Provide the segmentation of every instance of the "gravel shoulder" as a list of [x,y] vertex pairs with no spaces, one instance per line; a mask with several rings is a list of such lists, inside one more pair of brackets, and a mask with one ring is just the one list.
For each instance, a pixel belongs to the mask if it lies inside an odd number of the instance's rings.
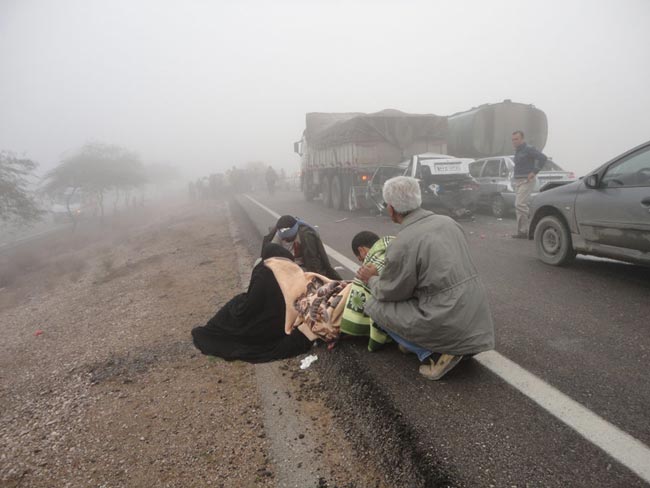
[[[383,487],[382,474],[371,463],[371,456],[358,454],[346,438],[345,428],[327,407],[316,369],[300,372],[296,358],[266,366],[262,377],[251,364],[208,359],[193,348],[189,334],[192,325],[203,323],[241,287],[241,269],[237,266],[240,243],[233,242],[227,219],[227,202],[209,202],[195,206],[179,204],[139,210],[137,214],[115,218],[105,226],[57,234],[0,255],[0,334],[0,487],[102,486],[205,486],[238,487],[292,486],[280,477],[282,463],[308,463],[313,470],[312,486]],[[298,419],[292,438],[277,438],[280,429],[273,427],[280,414]],[[282,458],[281,443],[293,443],[306,459]]]

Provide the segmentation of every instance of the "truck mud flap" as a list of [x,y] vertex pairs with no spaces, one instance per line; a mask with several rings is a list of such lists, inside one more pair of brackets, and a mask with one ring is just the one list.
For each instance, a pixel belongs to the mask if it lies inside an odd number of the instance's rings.
[[367,186],[351,186],[349,198],[350,198],[350,209],[351,211],[367,209],[376,209],[380,210],[383,208],[379,203],[375,202],[372,198],[368,198],[367,193]]

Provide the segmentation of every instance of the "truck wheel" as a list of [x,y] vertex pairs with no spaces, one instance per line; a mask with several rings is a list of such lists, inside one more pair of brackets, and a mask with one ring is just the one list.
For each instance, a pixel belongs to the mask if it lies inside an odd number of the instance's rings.
[[347,175],[333,175],[331,185],[332,205],[334,209],[350,211],[352,208],[350,201],[351,185],[350,177]]
[[352,195],[352,178],[350,175],[342,176],[342,209],[348,211],[353,211],[355,207],[352,203],[351,197]]
[[568,265],[575,259],[576,253],[573,247],[570,232],[565,223],[559,218],[553,215],[541,219],[535,228],[534,237],[538,258],[544,262],[551,265],[560,266]]
[[505,201],[501,195],[495,195],[492,199],[491,204],[491,208],[493,216],[498,218],[502,218],[506,213],[506,205]]
[[324,206],[328,207],[332,207],[331,183],[332,180],[330,176],[326,175],[323,178],[321,186],[322,199]]
[[340,175],[333,175],[331,182],[331,193],[332,205],[334,209],[340,210],[344,210],[348,202],[347,194],[344,193],[343,177]]
[[312,189],[310,184],[303,178],[301,180],[301,189],[303,193],[304,197],[307,202],[311,202],[313,200],[314,196],[313,189]]

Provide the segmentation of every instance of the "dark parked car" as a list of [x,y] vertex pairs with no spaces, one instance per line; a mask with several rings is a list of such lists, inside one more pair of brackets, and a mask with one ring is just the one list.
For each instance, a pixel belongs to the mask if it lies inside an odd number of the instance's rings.
[[531,222],[528,235],[535,240],[538,257],[547,264],[564,265],[570,263],[578,253],[611,258],[650,266],[650,140],[605,164],[578,181],[539,193],[533,200],[531,207]]
[[385,181],[394,176],[403,175],[417,178],[420,182],[422,197],[422,207],[433,210],[438,213],[448,215],[456,219],[471,218],[479,197],[479,185],[469,173],[468,163],[473,160],[457,158],[446,155],[428,153],[415,156],[395,167],[381,167],[377,169],[369,183],[367,196],[379,207],[383,204],[381,190]]
[[[514,210],[515,195],[512,183],[514,172],[514,163],[513,156],[501,156],[477,160],[469,165],[470,174],[477,180],[480,186],[479,206],[490,209],[494,217],[502,217]],[[574,173],[564,170],[555,162],[548,160],[537,176],[536,192],[548,185],[559,185],[576,179]]]

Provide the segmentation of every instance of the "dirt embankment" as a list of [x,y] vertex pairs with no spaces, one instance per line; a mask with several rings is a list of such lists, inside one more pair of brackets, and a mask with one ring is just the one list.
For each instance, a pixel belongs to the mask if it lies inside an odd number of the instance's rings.
[[146,213],[122,222],[117,231],[81,230],[76,236],[62,234],[3,257],[2,269],[8,278],[0,294],[0,372],[0,486],[273,486],[272,471],[267,458],[254,372],[250,365],[209,360],[195,351],[188,339],[192,321],[203,322],[238,289],[238,272],[233,266],[234,252],[224,217],[212,208],[178,208],[165,218]]
[[[73,234],[59,233],[0,256],[0,335],[0,487],[101,487],[190,486],[246,487],[287,486],[287,459],[277,459],[283,442],[296,443],[298,455],[310,436],[315,440],[304,462],[322,462],[312,486],[331,487],[383,487],[382,474],[368,463],[371,456],[355,453],[345,438],[344,429],[323,403],[316,370],[298,374],[296,359],[277,363],[264,374],[275,375],[277,384],[260,396],[260,374],[250,364],[212,360],[198,353],[191,345],[189,331],[193,325],[204,322],[241,288],[237,248],[230,235],[225,202],[212,202],[203,206],[166,208],[165,213],[152,209],[114,220],[110,228],[82,228]],[[280,415],[307,418],[307,430],[289,439],[277,439],[278,428],[267,425]],[[298,469],[304,461],[295,460]]]

